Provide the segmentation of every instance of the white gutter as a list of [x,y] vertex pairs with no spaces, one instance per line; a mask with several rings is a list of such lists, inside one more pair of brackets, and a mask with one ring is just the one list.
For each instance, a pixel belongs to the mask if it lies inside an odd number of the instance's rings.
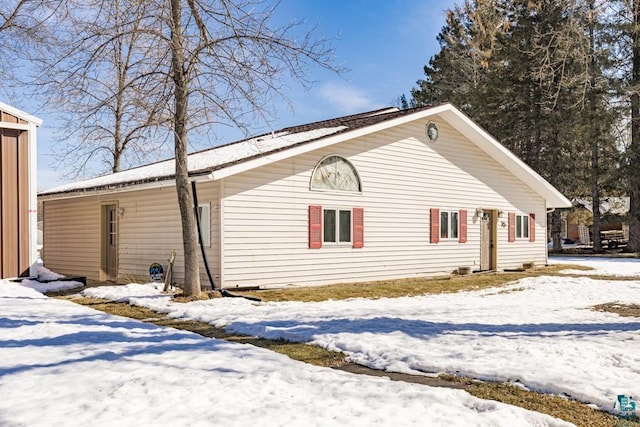
[[[174,177],[170,179],[167,179],[132,185],[123,185],[115,184],[114,187],[96,189],[94,190],[80,191],[57,194],[45,194],[40,196],[41,199],[47,201],[83,197],[101,196],[101,195],[127,192],[148,189],[162,188],[174,186],[176,181]],[[209,174],[197,175],[189,177],[189,182],[205,182],[213,180],[213,173],[207,173]]]

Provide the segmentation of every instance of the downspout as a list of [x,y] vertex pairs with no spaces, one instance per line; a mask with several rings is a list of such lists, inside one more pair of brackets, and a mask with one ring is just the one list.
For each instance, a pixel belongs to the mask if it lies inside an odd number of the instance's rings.
[[197,194],[196,185],[196,180],[191,181],[193,198],[194,200],[194,209],[198,235],[198,239],[205,268],[212,290],[216,289],[214,280],[213,280],[206,255],[202,237],[200,215],[199,215]]
[[219,288],[216,289],[215,284],[208,263],[202,237],[201,230],[200,216],[198,210],[198,201],[197,197],[196,180],[191,181],[193,198],[194,200],[194,207],[197,229],[198,238],[203,260],[204,262],[205,268],[212,290],[218,290],[223,297],[238,297],[248,299],[248,300],[260,302],[262,299],[246,296],[236,295],[229,292],[225,289]]

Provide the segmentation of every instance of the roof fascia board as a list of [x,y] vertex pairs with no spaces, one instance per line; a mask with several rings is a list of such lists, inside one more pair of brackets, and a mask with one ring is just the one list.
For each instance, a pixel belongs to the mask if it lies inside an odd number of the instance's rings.
[[175,186],[175,179],[167,179],[164,180],[132,185],[125,184],[114,187],[95,189],[85,191],[77,190],[71,190],[67,192],[39,195],[38,198],[43,201],[59,200],[83,197],[90,197],[108,195],[112,195],[116,193],[120,193],[140,190],[151,189]]
[[[107,195],[118,193],[141,190],[161,188],[175,186],[175,178],[170,178],[156,181],[132,185],[124,183],[122,184],[116,184],[112,187],[84,191],[78,190],[71,190],[68,192],[38,195],[41,200],[46,201],[83,197]],[[213,181],[213,176],[210,172],[206,174],[198,174],[189,177],[189,181],[200,182]]]
[[560,208],[571,207],[571,202],[546,180],[474,122],[463,113],[454,108],[450,108],[440,114],[440,116],[482,150],[540,195],[546,199],[548,207]]
[[[39,118],[38,118],[16,108],[2,102],[0,102],[0,110],[4,111],[12,115],[29,122],[36,124],[36,126],[41,126],[43,121]],[[1,121],[3,127],[6,123]]]
[[334,136],[328,136],[309,143],[305,143],[248,161],[226,167],[213,172],[213,179],[218,180],[251,170],[274,162],[283,160],[319,149],[331,146],[344,141],[360,137],[426,117],[435,115],[450,108],[454,108],[449,104],[444,104],[439,106],[411,114],[350,131],[346,131]]

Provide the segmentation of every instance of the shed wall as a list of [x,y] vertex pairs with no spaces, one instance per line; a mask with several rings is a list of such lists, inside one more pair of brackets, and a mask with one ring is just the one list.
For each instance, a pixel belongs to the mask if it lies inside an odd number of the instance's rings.
[[27,125],[25,121],[4,112],[0,111],[0,257],[0,278],[9,278],[29,275],[29,269],[31,265],[30,248],[31,233],[29,219],[30,178],[29,155],[29,133],[25,130],[3,128],[3,123]]
[[[436,142],[428,142],[425,135],[425,122],[418,121],[258,168],[223,180],[223,203],[224,232],[223,251],[223,282],[226,287],[258,285],[279,286],[290,284],[318,284],[407,277],[449,273],[460,266],[478,267],[480,256],[480,224],[475,214],[476,207],[490,207],[505,212],[498,222],[498,269],[518,267],[524,262],[546,263],[546,209],[544,200],[443,121],[437,121],[441,134]],[[338,208],[364,207],[364,247],[356,250],[349,245],[324,244],[320,249],[308,249],[308,205]],[[312,172],[318,161],[330,153],[346,157],[359,171],[363,189],[361,194],[309,190]],[[429,208],[445,210],[468,209],[468,243],[459,243],[455,240],[429,244]],[[507,211],[526,215],[536,213],[535,243],[524,240],[507,243]]]

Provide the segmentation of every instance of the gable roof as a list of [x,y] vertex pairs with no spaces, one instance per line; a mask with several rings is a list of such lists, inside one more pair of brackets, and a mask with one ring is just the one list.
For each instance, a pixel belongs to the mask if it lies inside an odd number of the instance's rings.
[[[440,105],[403,110],[388,108],[291,127],[251,138],[193,153],[188,155],[189,175],[194,179],[207,179],[216,180],[271,163],[351,139],[431,116],[437,116],[448,123],[500,164],[528,185],[546,200],[549,207],[568,207],[572,204],[549,183],[460,111],[449,103]],[[49,198],[63,197],[112,190],[139,185],[161,185],[171,182],[175,176],[174,158],[116,173],[60,186],[38,193]]]

